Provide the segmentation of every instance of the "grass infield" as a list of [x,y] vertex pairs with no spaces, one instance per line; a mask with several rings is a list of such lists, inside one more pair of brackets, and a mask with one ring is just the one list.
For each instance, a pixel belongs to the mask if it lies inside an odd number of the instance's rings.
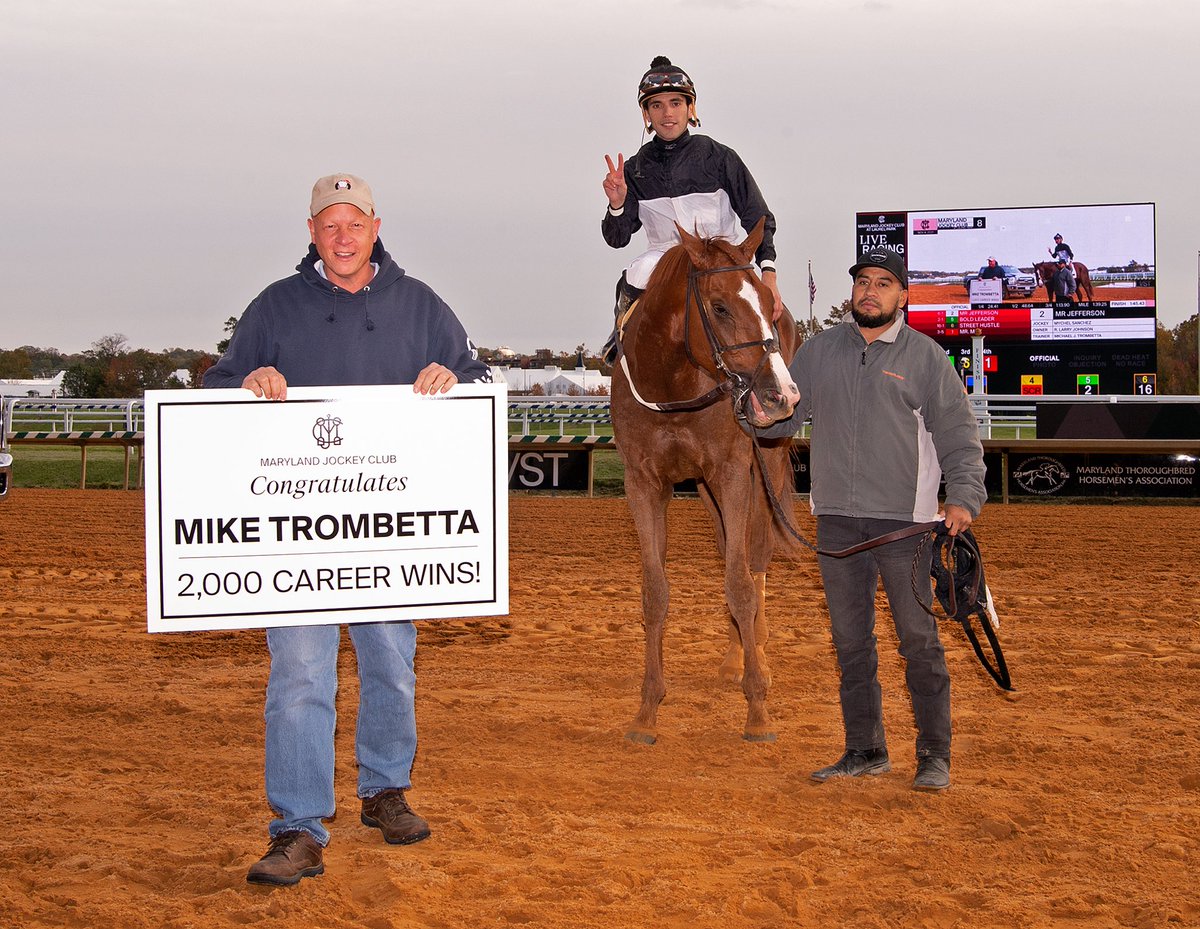
[[[81,461],[80,448],[73,446],[19,444],[9,449],[13,457],[12,474],[12,489],[31,488],[74,489],[80,487]],[[87,489],[121,489],[124,485],[124,451],[121,447],[92,445],[87,450]],[[130,487],[136,485],[137,454],[130,452]]]

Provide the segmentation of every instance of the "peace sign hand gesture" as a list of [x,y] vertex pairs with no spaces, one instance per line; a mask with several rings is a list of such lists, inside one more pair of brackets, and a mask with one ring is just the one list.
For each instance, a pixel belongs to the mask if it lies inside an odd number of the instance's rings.
[[623,154],[618,153],[618,160],[615,165],[610,156],[606,154],[605,158],[608,168],[608,173],[603,182],[603,187],[611,208],[614,211],[622,208],[627,196],[627,187],[624,176],[624,161]]

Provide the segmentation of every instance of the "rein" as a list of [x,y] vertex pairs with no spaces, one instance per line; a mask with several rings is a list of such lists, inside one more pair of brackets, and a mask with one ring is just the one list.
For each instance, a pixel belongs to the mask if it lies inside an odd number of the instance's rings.
[[[931,574],[934,579],[937,598],[946,612],[946,616],[939,616],[919,598],[915,568],[912,581],[913,591],[923,609],[935,618],[954,619],[962,625],[979,661],[998,686],[1007,691],[1013,691],[1010,674],[996,632],[998,625],[984,574],[982,558],[972,532],[968,528],[951,537],[943,527],[932,536]],[[995,661],[989,660],[973,627],[972,618],[977,614]],[[929,540],[924,539],[918,547],[917,558]]]
[[[753,270],[752,264],[707,269],[692,268],[688,274],[685,302],[684,331],[684,347],[689,361],[693,367],[704,370],[692,351],[690,333],[691,305],[694,298],[715,366],[724,379],[704,394],[687,400],[655,402],[644,399],[637,390],[625,354],[621,355],[620,362],[633,396],[642,405],[661,412],[678,412],[698,410],[707,407],[726,394],[730,394],[736,417],[745,419],[751,390],[771,354],[778,351],[778,341],[775,337],[726,345],[722,344],[716,333],[700,291],[699,278],[713,274]],[[764,353],[753,373],[748,377],[730,368],[723,357],[726,353],[751,347],[762,347]]]
[[945,524],[939,521],[920,523],[890,532],[844,549],[836,550],[821,549],[809,541],[791,524],[771,483],[764,461],[758,436],[752,435],[752,442],[766,495],[776,517],[790,535],[816,554],[837,558],[845,558],[886,544],[926,533],[935,532],[937,527]]

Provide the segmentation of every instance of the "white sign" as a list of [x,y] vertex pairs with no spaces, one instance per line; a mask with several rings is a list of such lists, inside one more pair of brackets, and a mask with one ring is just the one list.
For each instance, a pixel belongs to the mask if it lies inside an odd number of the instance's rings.
[[147,607],[149,632],[246,628],[508,614],[507,399],[503,385],[457,385],[444,395],[422,396],[406,386],[291,388],[285,402],[258,400],[246,389],[147,391],[145,399]]
[[1003,303],[1003,282],[1001,278],[975,278],[969,282],[969,300],[970,304],[987,303]]

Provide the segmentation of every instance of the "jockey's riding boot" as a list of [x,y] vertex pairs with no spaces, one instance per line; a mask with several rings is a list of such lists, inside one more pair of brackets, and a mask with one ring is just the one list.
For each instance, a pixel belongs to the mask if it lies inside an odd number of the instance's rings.
[[601,356],[604,362],[610,366],[614,365],[618,357],[619,351],[619,334],[624,317],[633,303],[644,293],[644,289],[635,287],[629,284],[624,271],[616,285],[614,312],[615,316],[613,329],[601,352]]

